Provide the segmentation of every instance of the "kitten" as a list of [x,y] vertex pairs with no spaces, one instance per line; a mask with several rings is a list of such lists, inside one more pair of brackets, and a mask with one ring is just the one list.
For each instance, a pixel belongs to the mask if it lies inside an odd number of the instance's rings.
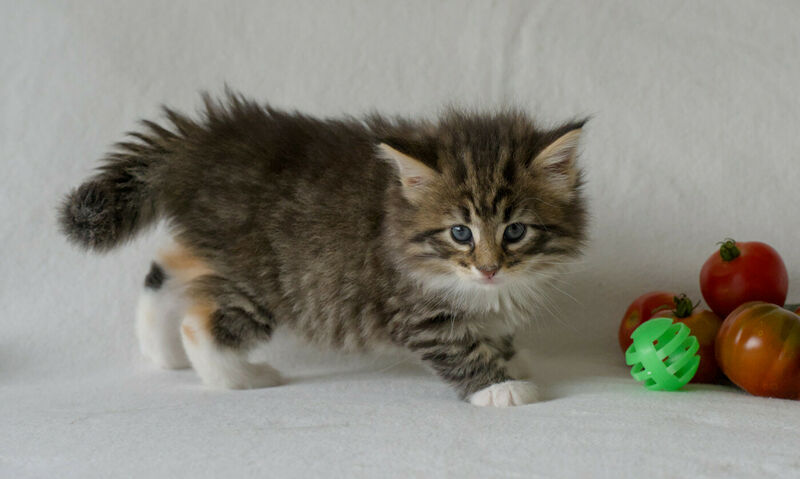
[[253,388],[277,385],[282,378],[270,365],[247,362],[247,353],[279,327],[289,328],[312,342],[349,350],[364,350],[383,345],[398,345],[412,352],[464,398],[478,405],[510,406],[536,401],[535,384],[512,377],[507,363],[514,355],[513,332],[530,321],[541,287],[565,259],[579,254],[584,239],[586,215],[576,154],[583,121],[543,132],[518,111],[481,115],[450,110],[436,122],[386,118],[376,115],[358,119],[323,120],[278,110],[230,94],[222,103],[205,96],[205,115],[199,122],[165,108],[170,128],[143,120],[144,129],[106,158],[98,173],[67,196],[60,211],[61,230],[75,243],[100,253],[122,244],[161,218],[169,221],[175,243],[153,261],[139,305],[137,331],[143,353],[167,369],[192,366],[207,385],[228,388]]

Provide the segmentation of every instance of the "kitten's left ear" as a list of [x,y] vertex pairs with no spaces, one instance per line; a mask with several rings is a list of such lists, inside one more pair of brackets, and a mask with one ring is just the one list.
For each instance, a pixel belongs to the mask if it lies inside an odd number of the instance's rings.
[[584,122],[568,125],[555,131],[556,139],[547,146],[534,158],[530,165],[531,170],[536,174],[546,176],[548,182],[558,194],[566,199],[571,198],[578,180],[579,172],[576,163],[579,142]]
[[425,188],[438,174],[437,172],[418,159],[402,152],[385,143],[380,143],[377,148],[379,156],[393,163],[396,168],[400,180],[403,187],[403,193],[406,198],[410,200],[415,201],[420,198]]

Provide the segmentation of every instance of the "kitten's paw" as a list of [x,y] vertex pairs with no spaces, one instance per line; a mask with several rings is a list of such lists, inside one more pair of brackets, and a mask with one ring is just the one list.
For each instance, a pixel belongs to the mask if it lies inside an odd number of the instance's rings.
[[183,345],[193,367],[205,385],[219,389],[249,389],[271,387],[282,383],[281,374],[267,363],[255,363],[248,360],[248,349],[224,346],[219,344],[213,335],[211,317],[214,308],[206,308],[208,311],[196,310],[185,317],[181,326]]
[[513,380],[494,384],[472,394],[469,399],[470,403],[477,406],[509,407],[532,403],[538,401],[538,390],[535,384],[527,381]]
[[216,389],[252,389],[272,387],[282,384],[283,380],[279,372],[268,364],[239,363],[234,366],[224,369],[217,369],[210,371],[197,371],[206,385]]

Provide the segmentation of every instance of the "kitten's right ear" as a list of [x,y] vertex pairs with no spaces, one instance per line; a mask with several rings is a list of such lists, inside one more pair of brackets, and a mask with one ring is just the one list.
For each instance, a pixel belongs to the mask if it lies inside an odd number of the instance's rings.
[[387,160],[395,166],[401,181],[403,193],[407,199],[414,201],[420,198],[426,187],[438,174],[437,172],[418,159],[402,152],[385,143],[380,143],[377,147],[378,155],[382,158]]

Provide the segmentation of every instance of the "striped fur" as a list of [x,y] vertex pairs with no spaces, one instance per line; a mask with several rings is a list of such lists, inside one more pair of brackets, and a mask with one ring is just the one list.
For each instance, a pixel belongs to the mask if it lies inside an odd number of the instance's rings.
[[[490,397],[527,398],[505,366],[513,354],[513,332],[530,321],[544,285],[565,259],[580,254],[586,219],[576,147],[582,121],[551,130],[540,130],[521,112],[478,114],[450,111],[436,121],[414,121],[371,116],[364,119],[322,120],[263,107],[231,94],[224,104],[207,99],[204,119],[196,121],[166,109],[170,129],[148,122],[105,161],[99,173],[68,196],[61,210],[61,224],[68,238],[85,247],[103,252],[125,241],[161,217],[170,223],[177,247],[157,260],[145,283],[155,291],[166,281],[177,282],[186,303],[183,340],[193,364],[205,381],[232,388],[277,384],[276,371],[246,363],[246,353],[254,344],[268,340],[276,327],[284,326],[317,343],[347,350],[365,350],[390,343],[410,350],[465,398],[496,384]],[[454,224],[470,228],[471,242],[459,243],[450,233]],[[525,233],[512,241],[504,233],[513,223]],[[198,338],[212,338],[200,348]],[[213,357],[224,365],[215,369]]]

